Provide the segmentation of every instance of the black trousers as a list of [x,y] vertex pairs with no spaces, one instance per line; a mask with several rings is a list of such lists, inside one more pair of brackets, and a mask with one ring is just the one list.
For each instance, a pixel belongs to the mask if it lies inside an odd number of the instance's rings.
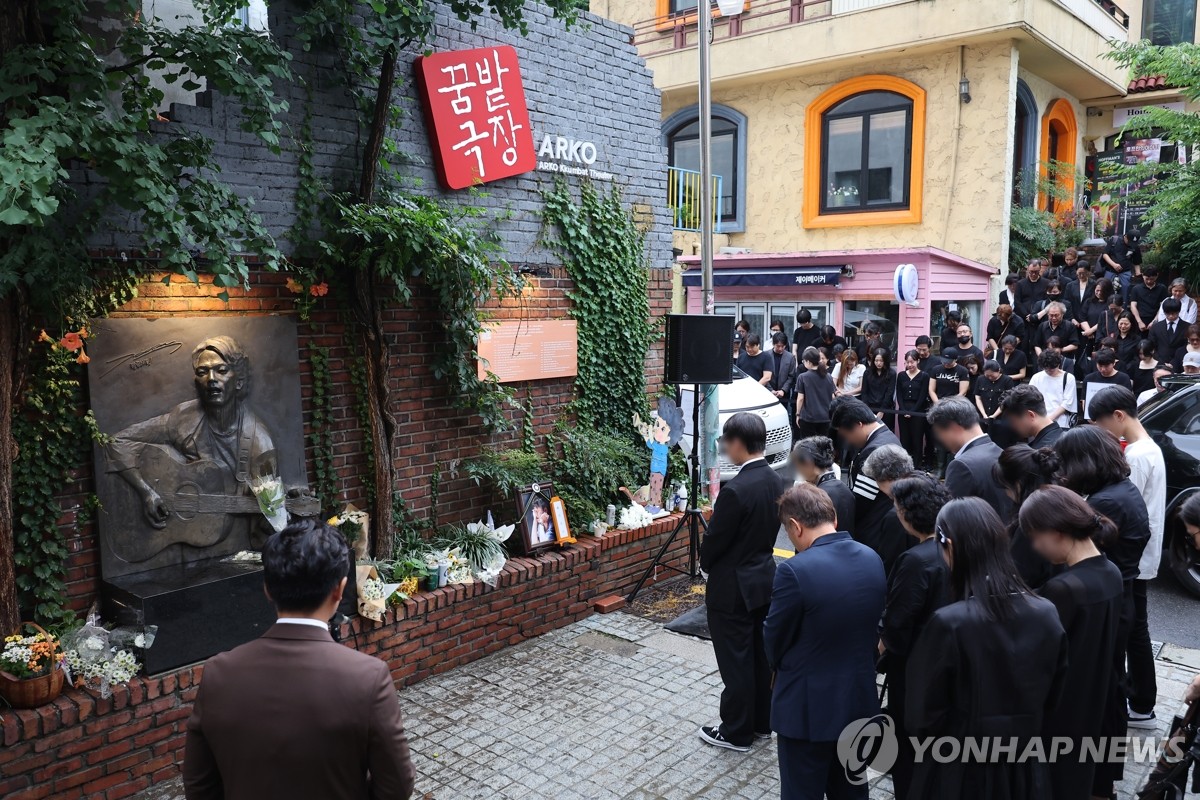
[[849,784],[837,753],[837,742],[816,742],[794,739],[780,735],[776,737],[781,784],[781,800],[867,800],[869,791],[867,783],[857,786]]
[[707,609],[709,627],[719,670],[724,686],[720,701],[721,732],[729,742],[739,745],[751,745],[756,732],[770,732],[771,673],[766,656],[763,637],[763,624],[770,606],[752,610],[719,611],[711,607]]
[[926,431],[926,422],[924,416],[913,416],[906,418],[901,412],[898,416],[898,434],[902,447],[911,455],[916,466],[920,466],[925,460],[924,443]]
[[830,436],[830,421],[826,420],[822,421],[808,421],[803,419],[798,422],[797,426],[798,438],[804,438],[821,435],[826,436]]
[[1132,588],[1133,600],[1133,617],[1126,649],[1128,668],[1127,684],[1129,705],[1132,711],[1145,714],[1153,711],[1157,697],[1157,686],[1150,635],[1148,629],[1147,590],[1148,581],[1134,579]]

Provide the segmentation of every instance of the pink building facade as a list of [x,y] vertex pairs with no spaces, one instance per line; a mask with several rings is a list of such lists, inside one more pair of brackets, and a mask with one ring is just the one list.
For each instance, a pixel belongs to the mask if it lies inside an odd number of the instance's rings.
[[[808,309],[818,325],[831,324],[850,344],[857,340],[863,326],[874,320],[882,326],[885,343],[901,356],[920,335],[940,335],[946,312],[957,309],[976,332],[976,341],[981,341],[986,323],[992,312],[991,283],[997,269],[932,247],[881,250],[719,255],[714,258],[715,312],[747,320],[754,332],[766,335],[773,321],[779,321],[790,338],[799,309]],[[684,269],[683,282],[688,313],[702,313],[699,256],[680,257]],[[913,264],[919,273],[916,306],[898,302],[893,282],[898,264]]]

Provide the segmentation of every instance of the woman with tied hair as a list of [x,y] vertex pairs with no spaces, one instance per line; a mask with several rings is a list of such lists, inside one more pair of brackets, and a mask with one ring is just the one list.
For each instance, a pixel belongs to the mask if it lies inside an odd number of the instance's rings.
[[[1014,512],[1018,512],[1031,494],[1044,486],[1052,484],[1061,463],[1057,454],[1052,448],[1035,449],[1024,443],[1019,443],[1006,448],[1001,454],[993,469],[993,478],[1013,501]],[[1053,572],[1050,563],[1034,550],[1029,539],[1021,528],[1015,513],[1007,528],[1011,544],[1011,553],[1019,574],[1028,586],[1035,589],[1043,585]]]
[[800,437],[808,437],[822,435],[829,431],[832,402],[836,388],[822,360],[822,354],[815,346],[804,349],[802,356],[804,369],[796,379],[795,386],[796,425]]
[[1065,487],[1047,486],[1032,493],[1021,508],[1018,522],[1038,553],[1062,570],[1043,585],[1038,594],[1054,603],[1068,638],[1069,662],[1061,702],[1045,722],[1043,736],[1072,738],[1074,757],[1058,759],[1050,766],[1054,800],[1087,800],[1090,796],[1110,797],[1112,784],[1094,785],[1096,762],[1081,758],[1084,738],[1100,737],[1105,729],[1120,726],[1125,711],[1114,667],[1123,588],[1120,571],[1098,550],[1097,543],[1106,543],[1118,535],[1113,521],[1095,512],[1084,500]]
[[[1122,601],[1114,664],[1119,684],[1123,685],[1125,678],[1125,654],[1135,614],[1134,581],[1140,576],[1140,560],[1151,535],[1147,510],[1143,496],[1129,479],[1130,468],[1116,438],[1098,426],[1086,425],[1066,432],[1054,445],[1061,460],[1058,479],[1062,485],[1082,496],[1094,512],[1110,519],[1119,533],[1111,542],[1096,542],[1101,550],[1120,572],[1123,583]],[[1096,786],[1103,788],[1121,780],[1123,775],[1122,763],[1100,763],[1096,770]],[[1110,720],[1103,733],[1107,736],[1124,736],[1126,728],[1126,695],[1122,689],[1119,719]]]
[[896,481],[890,487],[898,520],[917,543],[898,557],[889,575],[885,607],[880,624],[880,671],[888,675],[888,713],[895,720],[900,748],[896,762],[891,771],[895,797],[902,800],[908,796],[915,756],[909,736],[904,703],[907,683],[906,666],[914,644],[932,614],[952,601],[948,568],[935,534],[937,514],[954,498],[940,481],[926,474],[914,474]]
[[907,666],[906,711],[908,729],[919,737],[950,737],[962,742],[968,737],[992,737],[1015,744],[1014,756],[994,764],[967,749],[947,764],[928,757],[916,764],[910,797],[931,800],[966,798],[973,800],[1051,800],[1048,765],[1037,759],[1018,759],[1030,742],[1041,735],[1046,718],[1057,707],[1067,669],[1067,638],[1053,603],[1034,594],[1016,574],[1003,524],[993,509],[979,497],[951,501],[938,514],[935,533],[950,566],[950,583],[955,601],[935,611],[921,632]]
[[829,495],[835,509],[838,530],[853,531],[855,518],[855,499],[850,489],[840,478],[834,465],[835,455],[834,444],[828,436],[810,436],[799,441],[793,448],[792,455],[793,466],[805,482],[815,485]]
[[931,404],[929,388],[930,375],[919,367],[919,353],[914,349],[907,352],[904,358],[905,370],[897,375],[896,384],[896,397],[898,408],[898,435],[903,447],[919,460],[923,460],[925,449],[926,423],[925,414]]

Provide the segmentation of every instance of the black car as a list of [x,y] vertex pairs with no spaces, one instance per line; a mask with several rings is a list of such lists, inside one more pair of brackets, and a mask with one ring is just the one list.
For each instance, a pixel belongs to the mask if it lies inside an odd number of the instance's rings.
[[1186,499],[1200,490],[1200,375],[1177,375],[1161,379],[1160,383],[1167,389],[1143,404],[1139,409],[1139,418],[1149,434],[1162,450],[1167,470],[1167,504],[1164,535],[1164,554],[1171,570],[1184,587],[1194,595],[1200,596],[1200,555],[1178,517],[1178,509]]

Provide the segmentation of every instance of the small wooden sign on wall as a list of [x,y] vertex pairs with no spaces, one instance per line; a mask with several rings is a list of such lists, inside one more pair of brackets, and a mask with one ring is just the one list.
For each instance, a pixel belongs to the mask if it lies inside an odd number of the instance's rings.
[[489,371],[497,375],[500,382],[504,383],[576,376],[578,371],[577,350],[578,344],[577,323],[573,320],[519,321],[494,322],[481,334],[478,349],[478,375],[483,380]]

